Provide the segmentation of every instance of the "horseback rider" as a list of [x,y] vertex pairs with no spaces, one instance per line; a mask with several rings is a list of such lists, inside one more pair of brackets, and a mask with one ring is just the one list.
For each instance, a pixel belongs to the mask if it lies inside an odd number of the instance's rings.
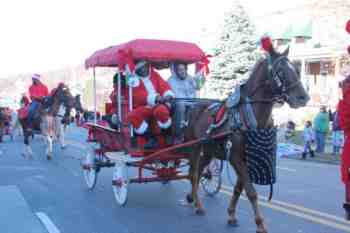
[[[152,67],[147,61],[139,61],[135,67],[135,76],[130,79],[129,83],[133,88],[133,105],[134,109],[128,114],[128,119],[134,128],[135,132],[140,135],[144,135],[149,129],[149,119],[155,119],[157,123],[158,129],[152,127],[152,131],[153,135],[158,133],[155,131],[166,130],[171,126],[171,120],[169,108],[166,104],[175,96],[169,85]],[[154,147],[158,146],[158,141],[151,137],[144,147]]]
[[45,85],[40,81],[41,77],[39,74],[34,74],[32,77],[32,84],[29,88],[29,92],[31,101],[32,101],[29,106],[28,115],[28,125],[29,129],[32,129],[33,123],[33,121],[35,118],[40,105],[44,97],[48,96],[49,92],[47,86]]
[[[176,96],[174,97],[184,99],[182,98],[191,99],[197,97],[197,92],[201,87],[204,80],[203,75],[199,74],[193,77],[188,74],[188,69],[187,64],[183,63],[173,63],[170,67],[171,72],[171,76],[168,81],[169,84]],[[175,114],[175,135],[174,144],[178,144],[184,141],[184,137],[183,129],[186,127],[186,110],[190,105],[190,103],[183,100],[176,101]]]

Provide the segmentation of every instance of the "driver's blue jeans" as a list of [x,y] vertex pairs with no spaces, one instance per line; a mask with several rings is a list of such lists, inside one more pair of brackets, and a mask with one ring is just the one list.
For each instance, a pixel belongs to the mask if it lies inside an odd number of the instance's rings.
[[33,122],[40,103],[37,101],[33,100],[30,105],[29,107],[28,114],[28,127],[32,128]]

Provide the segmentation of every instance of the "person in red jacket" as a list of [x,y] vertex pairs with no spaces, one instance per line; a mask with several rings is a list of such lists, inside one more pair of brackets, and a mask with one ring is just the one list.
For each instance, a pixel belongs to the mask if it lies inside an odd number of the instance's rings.
[[30,101],[25,92],[24,94],[23,92],[20,102],[21,107],[27,107],[30,103]]
[[[159,128],[162,129],[168,129],[171,125],[171,120],[169,108],[166,104],[175,96],[168,83],[152,68],[151,64],[144,61],[141,61],[136,64],[135,71],[135,76],[129,79],[129,85],[131,85],[133,89],[133,110],[128,114],[128,119],[137,134],[141,135],[145,134],[149,127],[149,119],[155,119]],[[157,147],[157,142],[153,140],[146,147]]]
[[343,98],[339,102],[337,107],[338,113],[339,124],[340,128],[344,131],[345,141],[344,146],[341,157],[341,179],[345,186],[346,192],[345,202],[343,206],[346,212],[346,218],[350,221],[350,75],[348,75],[346,79],[340,84],[342,90]]
[[34,74],[32,77],[32,84],[29,88],[29,93],[31,101],[28,112],[28,127],[32,129],[32,123],[35,117],[37,111],[44,97],[48,96],[49,94],[48,88],[40,81],[41,77],[39,74]]

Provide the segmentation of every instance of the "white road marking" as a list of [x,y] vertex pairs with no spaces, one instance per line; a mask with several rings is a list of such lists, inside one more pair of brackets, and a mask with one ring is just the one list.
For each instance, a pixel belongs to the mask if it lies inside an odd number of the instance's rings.
[[[295,210],[291,210],[274,204],[262,201],[260,201],[258,205],[262,206],[281,212],[294,216],[299,217],[312,222],[324,225],[340,230],[347,232],[350,232],[350,226],[345,225],[335,222],[318,217],[306,214],[306,213],[299,212]],[[221,190],[220,192],[231,196],[233,192],[229,192],[225,190]],[[247,201],[248,199],[245,197],[241,196],[240,198]]]
[[296,172],[296,170],[294,169],[292,169],[284,167],[277,166],[277,169],[291,172]]
[[[295,209],[295,210],[314,215],[318,215],[318,216],[334,220],[335,221],[341,222],[345,224],[350,224],[350,222],[341,217],[334,215],[333,215],[319,211],[307,208],[306,207],[282,201],[273,199],[270,203],[275,204],[286,207],[287,208]],[[267,202],[268,200],[268,198],[259,194],[259,200]],[[231,188],[228,186],[222,185],[222,188],[226,191],[230,192]]]
[[37,216],[45,227],[49,233],[60,233],[59,229],[56,226],[46,214],[42,212],[37,212],[36,214]]

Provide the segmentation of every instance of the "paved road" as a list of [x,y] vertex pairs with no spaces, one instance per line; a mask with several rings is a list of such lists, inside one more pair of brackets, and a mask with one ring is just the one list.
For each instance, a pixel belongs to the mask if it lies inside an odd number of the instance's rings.
[[[12,142],[8,141],[0,145],[0,187],[17,187],[34,217],[41,217],[41,221],[55,224],[49,228],[52,232],[71,233],[181,233],[199,232],[213,233],[222,232],[235,232],[246,233],[255,232],[255,226],[250,206],[247,200],[243,197],[239,204],[238,215],[239,227],[235,228],[227,227],[226,222],[227,216],[226,212],[231,188],[231,182],[225,171],[224,176],[224,189],[215,198],[203,197],[207,215],[203,217],[195,216],[192,209],[184,203],[183,199],[190,186],[187,182],[173,182],[167,185],[158,184],[136,185],[131,185],[128,204],[124,207],[120,207],[115,203],[111,188],[111,170],[105,169],[99,175],[98,184],[94,191],[87,191],[79,164],[85,149],[84,141],[86,137],[83,129],[70,128],[67,138],[70,144],[63,152],[59,147],[55,147],[54,160],[46,161],[44,154],[44,143],[37,137],[33,143],[34,159],[30,161],[21,157],[22,144],[19,138]],[[350,232],[350,224],[343,220],[343,211],[341,207],[344,193],[339,177],[339,167],[335,165],[321,164],[284,159],[278,161],[278,182],[275,186],[274,200],[271,204],[261,199],[261,207],[266,219],[270,233],[333,233]],[[19,217],[15,219],[10,212],[7,219],[0,219],[0,227],[9,225],[1,225],[1,221],[14,224],[18,224],[24,221]],[[268,196],[269,187],[257,187],[261,196]],[[9,229],[0,229],[1,233],[13,233]],[[6,211],[1,207],[0,213]]]

